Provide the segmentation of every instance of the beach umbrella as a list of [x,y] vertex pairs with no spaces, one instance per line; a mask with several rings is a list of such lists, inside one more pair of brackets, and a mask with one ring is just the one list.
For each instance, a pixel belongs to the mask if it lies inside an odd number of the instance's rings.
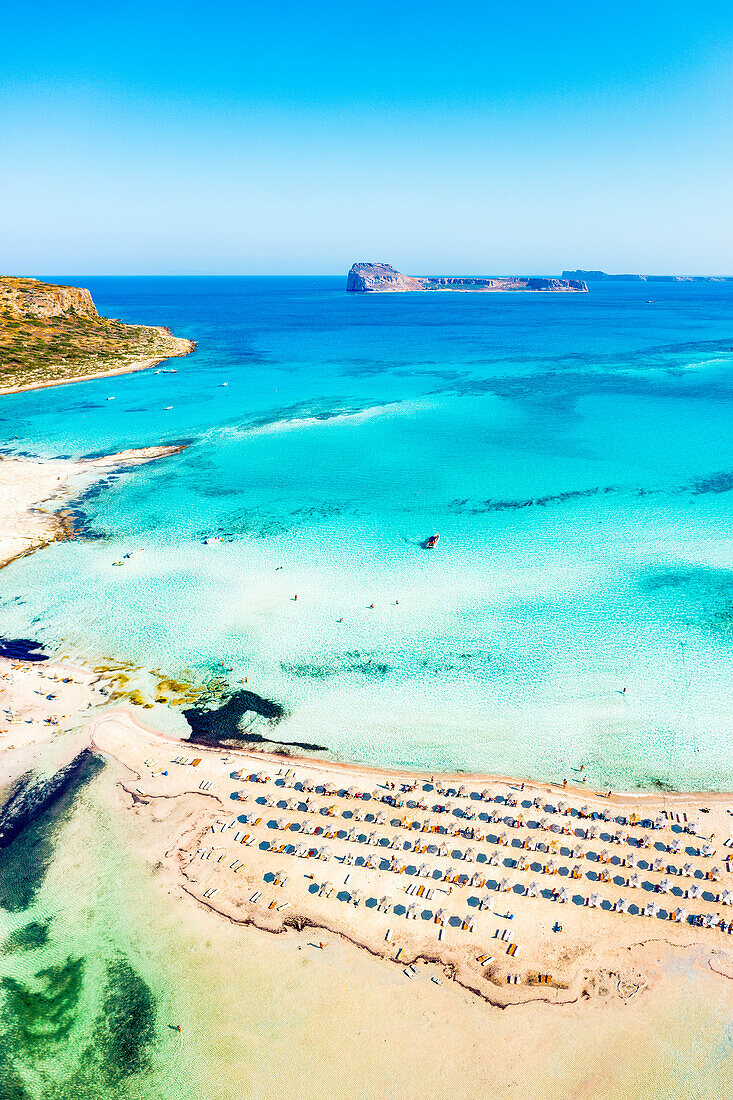
[[559,890],[557,894],[557,898],[558,902],[563,903],[567,903],[569,896],[569,891],[564,887]]
[[528,885],[526,889],[526,896],[532,897],[536,897],[539,889],[538,883],[534,881]]
[[629,904],[627,900],[623,898],[619,898],[614,905],[614,909],[619,912],[628,912]]
[[436,923],[443,924],[445,920],[446,912],[445,908],[441,908],[436,911],[434,919]]
[[677,907],[672,914],[672,918],[676,921],[682,923],[686,922],[688,917],[688,913],[685,909],[681,907]]
[[512,889],[512,884],[508,878],[503,878],[500,883],[499,888],[500,892],[508,892]]
[[417,919],[417,906],[415,903],[411,903],[407,908],[405,914],[406,919]]
[[651,901],[646,905],[642,911],[644,916],[654,917],[658,915],[659,911],[659,906],[655,902]]
[[479,902],[479,909],[483,910],[484,908],[492,909],[494,904],[494,898],[487,893],[483,895]]
[[717,866],[713,866],[708,872],[708,877],[714,881],[718,881],[720,878],[720,870]]
[[668,851],[675,854],[680,852],[682,848],[681,841],[676,837],[671,840],[668,846]]
[[670,889],[670,884],[668,879],[664,878],[659,882],[658,887],[659,892],[665,893],[669,893]]
[[702,887],[697,883],[691,883],[687,890],[687,898],[697,898],[701,896],[702,892]]
[[725,905],[733,905],[733,892],[729,889],[723,889],[721,897],[721,903]]
[[664,866],[664,861],[660,858],[656,858],[653,862],[651,866],[651,870],[656,873],[661,872]]
[[710,843],[706,843],[702,845],[701,852],[702,856],[707,857],[712,857],[714,853],[713,847]]
[[588,899],[588,905],[591,907],[600,907],[601,901],[600,894],[596,893],[592,893]]
[[694,873],[693,866],[689,863],[684,864],[680,872],[682,876],[689,877],[693,877]]
[[488,864],[492,866],[498,866],[500,861],[497,852],[492,852],[488,860]]

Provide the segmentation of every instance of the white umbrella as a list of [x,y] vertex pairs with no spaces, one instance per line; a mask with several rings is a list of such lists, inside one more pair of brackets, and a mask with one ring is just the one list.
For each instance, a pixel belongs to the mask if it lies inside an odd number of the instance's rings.
[[688,915],[687,911],[681,907],[677,907],[672,914],[672,918],[676,921],[682,923],[686,922]]
[[619,912],[627,912],[629,907],[629,902],[623,898],[619,898],[614,905],[614,909]]
[[628,888],[638,888],[640,885],[640,879],[638,874],[635,873],[629,877],[627,884]]
[[659,911],[659,907],[656,903],[652,901],[647,904],[642,911],[643,915],[652,917],[657,916]]
[[721,903],[725,905],[733,905],[733,892],[729,889],[723,889],[721,897]]
[[588,899],[588,905],[591,907],[600,907],[601,901],[600,894],[596,893],[592,893]]
[[665,878],[666,879],[662,879],[658,885],[659,892],[665,893],[669,893],[670,889],[670,885],[669,880]]
[[567,903],[569,896],[569,891],[563,887],[558,891],[557,898],[558,902],[563,903]]

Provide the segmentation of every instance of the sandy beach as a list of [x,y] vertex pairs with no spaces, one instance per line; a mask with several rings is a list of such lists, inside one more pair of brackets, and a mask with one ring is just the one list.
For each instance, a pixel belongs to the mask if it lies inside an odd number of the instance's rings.
[[233,921],[276,932],[305,927],[332,932],[397,965],[411,981],[414,967],[437,984],[448,977],[492,1004],[505,1006],[539,1000],[562,1005],[594,998],[600,987],[625,1000],[642,993],[655,978],[637,959],[638,947],[651,939],[672,949],[703,947],[720,959],[719,969],[733,976],[733,884],[728,861],[733,801],[729,796],[605,797],[588,791],[576,794],[538,784],[378,773],[368,769],[175,743],[144,728],[129,711],[114,709],[93,718],[89,726],[93,747],[123,768],[120,784],[129,806],[159,838],[158,856],[180,888],[205,907]]
[[180,445],[132,449],[114,454],[74,460],[46,460],[0,456],[0,569],[14,560],[73,533],[73,518],[63,511],[63,504],[111,471],[146,463],[179,452]]

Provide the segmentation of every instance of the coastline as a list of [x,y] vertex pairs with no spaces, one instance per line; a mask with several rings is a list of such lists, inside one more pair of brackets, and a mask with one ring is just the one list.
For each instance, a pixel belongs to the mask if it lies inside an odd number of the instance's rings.
[[[115,765],[121,803],[144,828],[166,883],[229,922],[277,934],[308,929],[328,932],[407,972],[415,965],[429,978],[449,977],[473,996],[501,1008],[542,1001],[557,1006],[593,1001],[596,986],[616,974],[624,1002],[657,982],[658,968],[642,959],[645,950],[702,952],[702,967],[718,955],[727,971],[733,967],[727,932],[668,917],[673,908],[714,914],[727,925],[728,910],[719,906],[733,882],[720,850],[702,856],[701,832],[722,835],[733,799],[662,795],[653,806],[620,796],[612,807],[604,797],[554,788],[548,798],[547,785],[460,776],[463,794],[450,793],[451,816],[440,816],[447,776],[403,780],[399,773],[235,750],[209,749],[152,732],[129,710],[116,707],[94,715],[89,725],[90,746]],[[605,829],[614,830],[620,813],[632,823],[604,855]],[[663,884],[671,861],[690,866],[692,878],[670,877],[670,891]],[[660,851],[672,851],[682,837],[684,854],[659,859]],[[660,815],[650,845],[646,816]],[[389,803],[394,788],[406,788],[395,810]],[[695,810],[697,826],[689,835],[682,827]],[[616,908],[619,893],[631,901],[631,911]],[[651,904],[668,909],[643,915],[638,907]],[[347,776],[363,795],[340,789]],[[714,803],[704,817],[698,812],[702,801]],[[636,891],[623,883],[639,877]],[[558,902],[557,891],[576,894]],[[375,772],[384,782],[372,790]],[[462,829],[471,832],[468,849]]]
[[[206,970],[190,974],[212,1020],[231,980],[260,997],[263,989],[303,1027],[315,1015],[346,1043],[344,1029],[364,1036],[362,1080],[376,1081],[365,1052],[389,1059],[395,1080],[425,1013],[439,1023],[442,1050],[447,1033],[472,1067],[462,1096],[476,1095],[490,1078],[500,1088],[509,1066],[518,1096],[536,1080],[521,1021],[534,1023],[533,1057],[560,1075],[554,1043],[571,1059],[591,1027],[619,1045],[617,1060],[586,1058],[596,1080],[608,1080],[622,1062],[630,1020],[645,1028],[652,1017],[675,1027],[691,996],[730,1006],[733,945],[721,931],[495,889],[428,880],[409,871],[423,862],[483,876],[489,863],[404,851],[405,872],[365,868],[360,861],[379,848],[330,837],[331,857],[301,859],[279,846],[291,836],[297,846],[303,823],[343,831],[343,814],[374,808],[374,803],[341,796],[309,795],[324,811],[337,804],[340,812],[312,814],[277,806],[288,771],[315,786],[357,784],[369,791],[384,783],[427,782],[428,775],[319,758],[189,744],[146,726],[137,708],[109,707],[106,678],[64,657],[39,663],[0,658],[0,709],[11,700],[17,720],[0,740],[0,791],[29,768],[62,768],[88,746],[109,763],[99,788],[120,831],[121,877],[139,865],[157,912],[166,912],[169,952],[183,942],[208,943]],[[636,803],[641,812],[686,812],[709,803],[712,814],[696,818],[723,840],[733,796],[722,792],[615,792],[611,796],[574,786],[462,773],[441,773],[439,783],[476,790],[487,785],[498,798],[543,798],[615,813]],[[27,538],[39,538],[35,523],[53,523],[59,513],[34,511],[39,505],[58,507],[106,470],[154,460],[183,448],[148,448],[78,461],[2,458],[0,484],[11,486],[16,469],[15,514]],[[451,916],[445,923],[405,917],[418,882],[437,892],[418,906],[434,914],[438,897]],[[515,888],[535,877],[544,888],[568,884],[568,876],[501,868],[490,873],[509,878]],[[444,1064],[424,1055],[410,1067],[440,1093],[449,1086]],[[664,894],[592,882],[606,903],[619,896],[664,902]],[[501,1067],[491,1069],[485,1046],[486,1012],[501,1035]],[[381,834],[442,842],[420,828],[403,829],[389,820]],[[526,852],[516,847],[472,840],[471,845],[513,860]],[[246,1063],[233,1040],[221,1062],[221,1076]],[[580,859],[585,877],[572,887],[588,896],[598,860]],[[270,784],[230,778],[233,771],[250,770],[269,774]],[[539,838],[538,829],[497,826],[513,836]],[[199,1052],[218,1066],[202,1024]],[[391,913],[377,913],[370,900],[391,896]],[[202,760],[196,767],[170,763],[182,754]],[[474,930],[451,924],[450,919],[474,916]],[[359,904],[340,896],[356,885],[363,895]],[[425,1092],[407,1080],[400,1095],[417,1096]],[[255,811],[262,820],[251,828],[238,818]],[[717,895],[730,884],[727,870],[712,888]],[[504,803],[475,803],[479,809],[505,812]],[[52,541],[52,531],[25,549],[24,554]],[[470,902],[487,894],[494,904],[482,910]],[[300,989],[296,1006],[289,1003],[288,982]],[[689,858],[701,875],[712,861]],[[318,898],[319,888],[331,880],[332,896]],[[562,853],[551,857],[566,870],[572,864]],[[186,989],[182,958],[175,982]],[[661,874],[645,872],[644,882],[659,883]],[[231,799],[234,789],[248,794],[246,803]],[[384,1081],[364,1095],[384,1095]],[[275,824],[280,818],[299,828],[284,830]],[[335,995],[343,1019],[331,1017]],[[409,811],[417,822],[425,821],[425,811]],[[255,844],[243,843],[237,832],[255,837]],[[700,911],[720,908],[705,898]],[[659,834],[668,842],[674,835],[667,827]],[[464,854],[465,840],[450,840]],[[585,845],[597,856],[600,842]],[[612,875],[627,874],[614,862]],[[240,1086],[231,1097],[251,1094]],[[300,968],[310,966],[306,985]],[[265,793],[275,805],[260,805]],[[713,864],[728,850],[718,849]]]
[[73,377],[60,377],[13,387],[0,387],[0,396],[96,380],[100,378],[109,377],[146,370],[166,361],[170,358],[182,357],[192,353],[196,348],[196,343],[186,338],[171,337],[180,346],[180,350],[175,350],[175,345],[168,354],[154,358],[132,362],[113,368],[101,370],[87,374]]
[[50,460],[0,455],[0,569],[19,559],[57,540],[72,537],[74,524],[62,514],[62,506],[109,471],[142,464],[180,452],[186,445],[166,445],[131,449],[113,454],[91,458]]

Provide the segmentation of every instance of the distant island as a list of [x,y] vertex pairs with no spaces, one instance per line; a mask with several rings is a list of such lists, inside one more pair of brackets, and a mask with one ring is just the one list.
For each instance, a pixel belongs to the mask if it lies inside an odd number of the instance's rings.
[[348,274],[346,288],[347,292],[392,292],[427,291],[497,292],[501,291],[572,293],[589,291],[584,279],[519,276],[413,276],[403,275],[387,263],[357,263],[353,264]]
[[100,316],[87,289],[44,283],[36,278],[0,277],[0,393],[86,380],[99,375],[110,375],[144,369],[170,357],[189,354],[195,347],[194,341],[174,336],[167,328],[128,324]]
[[672,282],[728,282],[733,281],[733,276],[701,276],[679,275],[651,275],[630,273],[626,274],[610,274],[600,270],[593,270],[578,269],[563,271],[562,275],[563,279],[582,280],[586,282],[597,281],[621,281],[663,283]]

